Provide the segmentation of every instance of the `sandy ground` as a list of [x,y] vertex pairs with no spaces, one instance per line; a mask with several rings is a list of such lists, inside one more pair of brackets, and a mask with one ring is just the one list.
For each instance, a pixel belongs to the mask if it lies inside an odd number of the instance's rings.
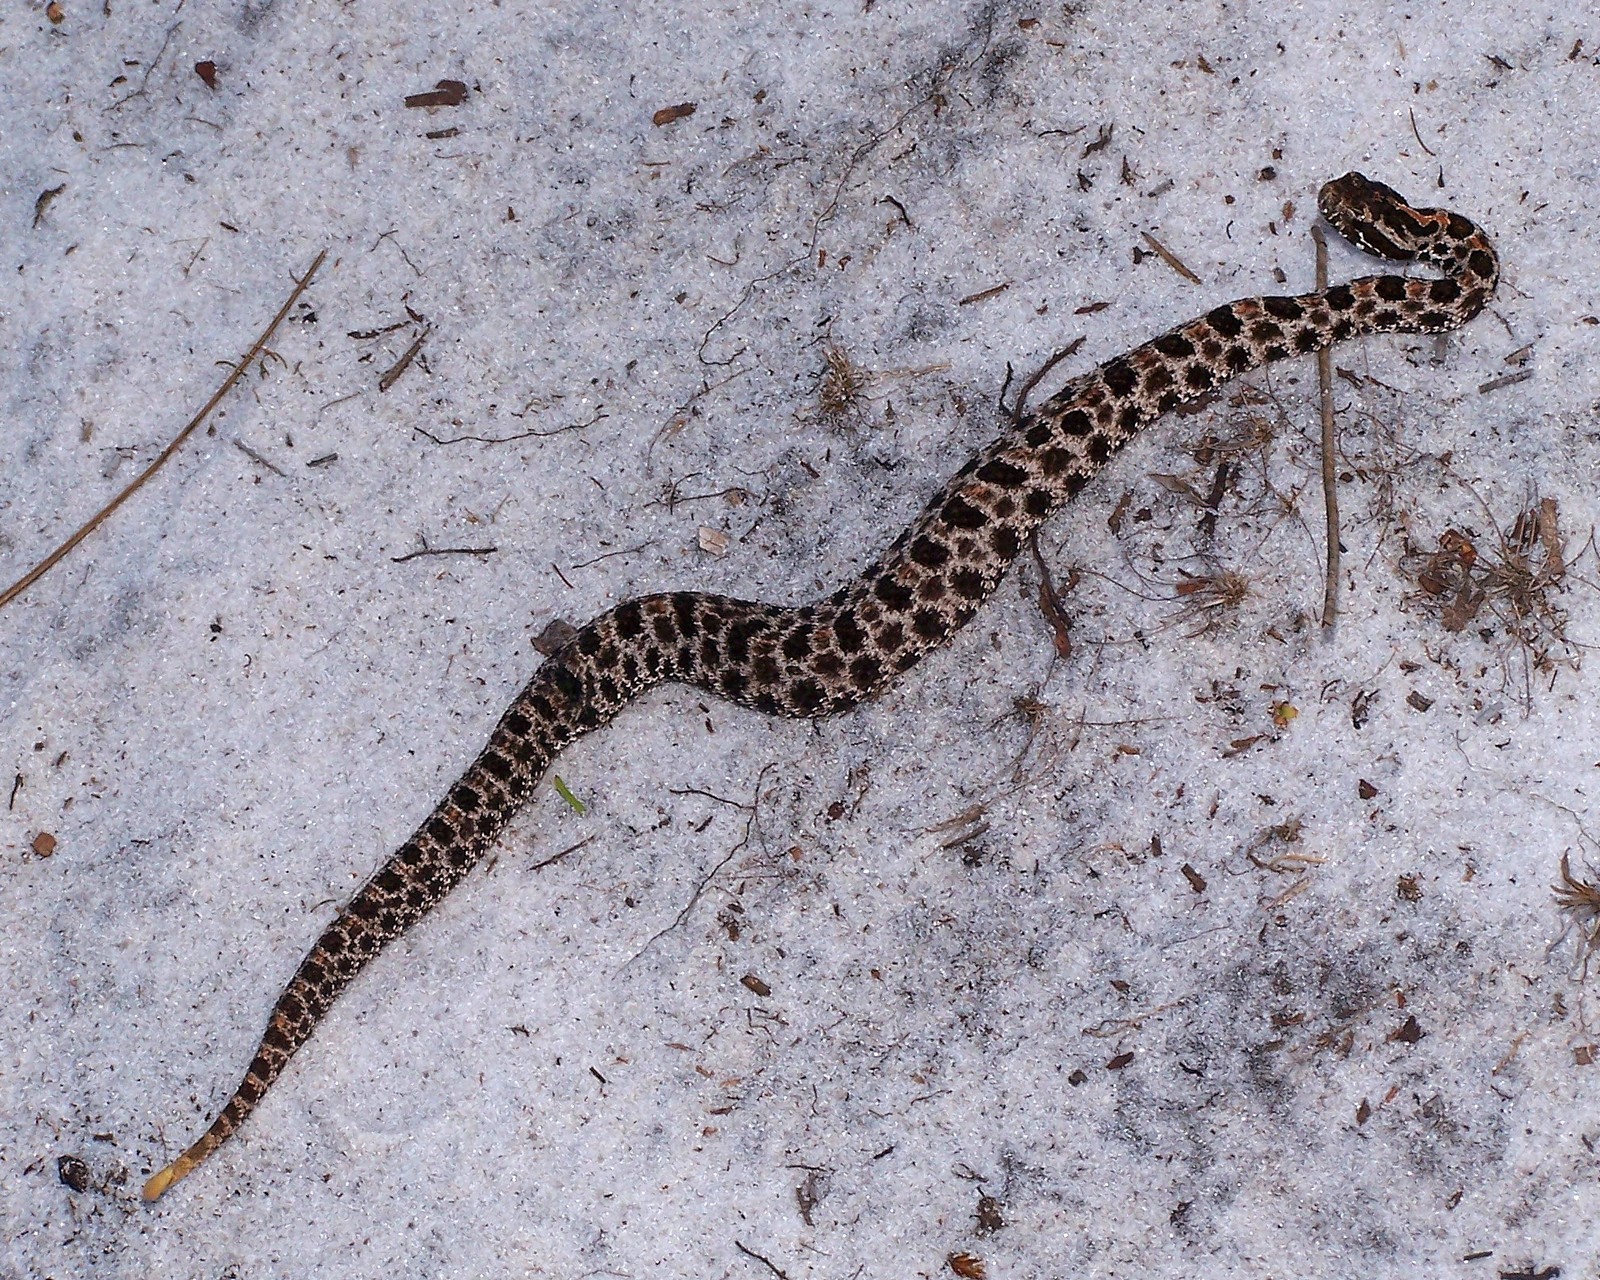
[[[9,798],[0,841],[0,1273],[3,1277],[1269,1277],[1595,1275],[1600,1268],[1600,1012],[1550,885],[1598,862],[1596,636],[1599,31],[1563,6],[1215,3],[683,5],[667,19],[620,6],[80,4],[0,16],[1,578],[18,577],[161,451],[324,248],[329,259],[244,386],[144,491],[0,617],[0,701]],[[1337,350],[1343,557],[1340,625],[1325,638],[1315,367],[1287,362],[1156,428],[1046,530],[1039,549],[1071,616],[1071,656],[1057,653],[1031,557],[956,642],[868,708],[819,725],[768,721],[682,689],[660,690],[558,763],[584,815],[547,787],[470,881],[362,977],[236,1141],[153,1208],[138,1187],[202,1127],[238,1079],[276,994],[325,920],[428,811],[538,660],[532,637],[640,591],[680,587],[798,602],[848,579],[993,428],[1001,383],[1078,340],[1077,370],[1233,296],[1310,287],[1316,187],[1352,167],[1481,220],[1502,248],[1506,278],[1491,310],[1455,336],[1370,339]],[[853,394],[824,406],[829,357],[858,371]],[[406,106],[444,80],[466,86],[458,106]],[[1192,284],[1149,248],[1150,234],[1200,278]],[[1336,243],[1335,278],[1369,268]]]

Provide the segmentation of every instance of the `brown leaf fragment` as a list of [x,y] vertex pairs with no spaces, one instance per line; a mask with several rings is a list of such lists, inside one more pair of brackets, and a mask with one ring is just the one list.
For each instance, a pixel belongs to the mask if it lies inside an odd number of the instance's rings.
[[771,996],[772,992],[771,986],[754,974],[746,974],[740,980],[741,984],[756,995],[763,998]]
[[1358,795],[1361,800],[1372,800],[1378,793],[1378,789],[1366,779],[1358,779]]
[[1434,704],[1434,700],[1414,690],[1407,697],[1407,703],[1416,710],[1426,713]]
[[1589,1066],[1594,1065],[1600,1052],[1600,1045],[1588,1044],[1574,1047],[1574,1063],[1578,1066]]
[[1420,901],[1423,896],[1423,891],[1418,877],[1413,874],[1406,874],[1398,877],[1396,887],[1396,896],[1401,900],[1414,903]]
[[1463,582],[1452,600],[1442,608],[1440,614],[1441,624],[1447,632],[1458,633],[1466,629],[1477,615],[1486,597],[1484,592],[1473,587],[1471,580]]
[[31,843],[32,852],[39,858],[50,858],[59,846],[56,837],[48,832],[41,831],[35,835]]
[[1565,542],[1559,531],[1559,509],[1556,499],[1547,497],[1541,500],[1537,509],[1537,534],[1545,552],[1546,561],[1542,573],[1552,580],[1558,580],[1565,575]]
[[1205,500],[1191,482],[1181,476],[1173,474],[1151,473],[1150,478],[1167,491],[1189,499],[1198,506],[1206,506]]
[[1386,1037],[1387,1041],[1415,1045],[1426,1035],[1414,1015],[1408,1015],[1404,1023]]
[[1129,1051],[1115,1055],[1105,1063],[1107,1070],[1120,1070],[1133,1062],[1135,1056],[1133,1052]]
[[1364,1097],[1358,1105],[1356,1112],[1356,1121],[1359,1126],[1364,1125],[1370,1117],[1372,1113],[1372,1109],[1367,1099]]
[[1185,862],[1180,869],[1194,893],[1199,894],[1205,892],[1207,885],[1206,879],[1190,864]]
[[652,122],[657,128],[691,116],[697,111],[698,104],[694,102],[686,102],[660,108],[652,115]]
[[946,1262],[952,1272],[965,1280],[985,1280],[987,1273],[985,1265],[979,1257],[966,1253],[952,1253],[947,1256]]
[[462,81],[450,79],[440,79],[433,90],[409,95],[404,99],[404,107],[409,108],[421,108],[454,107],[462,105],[466,100],[468,93],[468,86]]
[[194,64],[194,70],[197,76],[201,79],[208,89],[215,91],[217,87],[217,67],[214,61],[208,59],[199,61]]
[[726,531],[708,526],[698,526],[697,531],[697,542],[701,550],[715,556],[721,556],[726,554],[731,543],[731,537]]
[[1432,596],[1441,596],[1447,592],[1450,584],[1447,576],[1441,572],[1436,564],[1429,562],[1418,575],[1418,583],[1424,592]]

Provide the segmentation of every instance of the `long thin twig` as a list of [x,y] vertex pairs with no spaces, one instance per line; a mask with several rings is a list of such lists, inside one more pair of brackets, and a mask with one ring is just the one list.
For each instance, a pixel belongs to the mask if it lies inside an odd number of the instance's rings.
[[67,555],[151,478],[181,447],[243,376],[249,367],[264,351],[276,330],[305,290],[325,260],[328,250],[324,249],[318,255],[269,324],[202,408],[172,440],[155,460],[105,506],[73,533],[70,537],[19,580],[0,594],[0,609],[4,607],[25,591]]
[[1198,285],[1202,283],[1200,277],[1154,236],[1148,232],[1141,232],[1143,238],[1163,261],[1189,282]]
[[780,1280],[790,1280],[786,1272],[781,1269],[769,1259],[736,1240],[734,1242],[737,1249],[746,1256],[763,1264]]
[[[1326,524],[1326,575],[1322,622],[1325,635],[1333,629],[1337,617],[1340,568],[1340,540],[1337,489],[1331,347],[1323,346],[1317,356],[1321,418],[1321,464]],[[1315,267],[1316,288],[1320,291],[1328,288],[1327,247],[1321,228],[1313,225],[1312,236],[1316,246]]]

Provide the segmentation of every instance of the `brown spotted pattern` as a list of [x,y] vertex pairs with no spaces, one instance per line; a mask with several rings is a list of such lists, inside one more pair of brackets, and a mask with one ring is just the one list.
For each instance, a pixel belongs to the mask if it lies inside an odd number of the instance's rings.
[[1480,311],[1496,286],[1499,261],[1486,235],[1470,221],[1446,210],[1412,208],[1393,189],[1351,173],[1323,187],[1318,207],[1335,229],[1372,254],[1434,266],[1442,279],[1372,275],[1313,294],[1243,299],[1214,309],[1076,379],[965,464],[876,562],[855,580],[821,602],[789,608],[682,591],[633,599],[593,619],[540,668],[501,718],[484,749],[426,820],[328,926],[283,992],[244,1080],[205,1135],[145,1187],[151,1200],[194,1167],[239,1127],[349,981],[390,941],[412,926],[468,874],[567,743],[609,721],[643,690],[665,681],[686,682],[764,713],[798,717],[828,716],[870,698],[961,628],[995,589],[1032,530],[1085,485],[1143,424],[1251,369],[1353,337],[1384,332],[1438,332],[1460,327]]

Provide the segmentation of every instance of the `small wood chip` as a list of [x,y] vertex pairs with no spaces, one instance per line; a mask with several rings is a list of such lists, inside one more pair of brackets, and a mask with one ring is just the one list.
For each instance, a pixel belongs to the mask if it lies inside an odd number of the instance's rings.
[[772,989],[765,981],[753,974],[747,974],[740,979],[741,984],[756,995],[763,998],[770,997],[772,993]]
[[382,392],[389,390],[399,379],[417,356],[430,332],[425,326],[407,349],[391,367],[381,375],[378,381],[378,389]]
[[1407,698],[1407,703],[1416,710],[1425,712],[1434,705],[1434,700],[1416,691],[1412,691]]
[[437,82],[436,87],[432,90],[406,96],[403,105],[407,108],[434,108],[459,106],[465,102],[468,94],[468,87],[463,81],[450,79],[443,79]]
[[963,306],[968,305],[1000,295],[1010,288],[1010,282],[1004,282],[958,299],[957,306]]
[[41,831],[34,836],[31,845],[33,853],[40,858],[50,858],[56,850],[58,843],[56,838],[50,833]]
[[1534,370],[1530,368],[1525,368],[1488,381],[1479,385],[1478,392],[1483,394],[1531,379],[1534,375]]
[[705,526],[700,526],[697,531],[698,546],[705,552],[717,556],[725,555],[731,544],[731,538],[729,534],[721,530]]
[[660,108],[652,115],[652,122],[657,128],[691,116],[697,111],[698,104],[694,102],[687,102]]
[[1206,879],[1190,864],[1186,862],[1181,866],[1180,870],[1188,882],[1193,892],[1197,894],[1205,892],[1207,885]]

